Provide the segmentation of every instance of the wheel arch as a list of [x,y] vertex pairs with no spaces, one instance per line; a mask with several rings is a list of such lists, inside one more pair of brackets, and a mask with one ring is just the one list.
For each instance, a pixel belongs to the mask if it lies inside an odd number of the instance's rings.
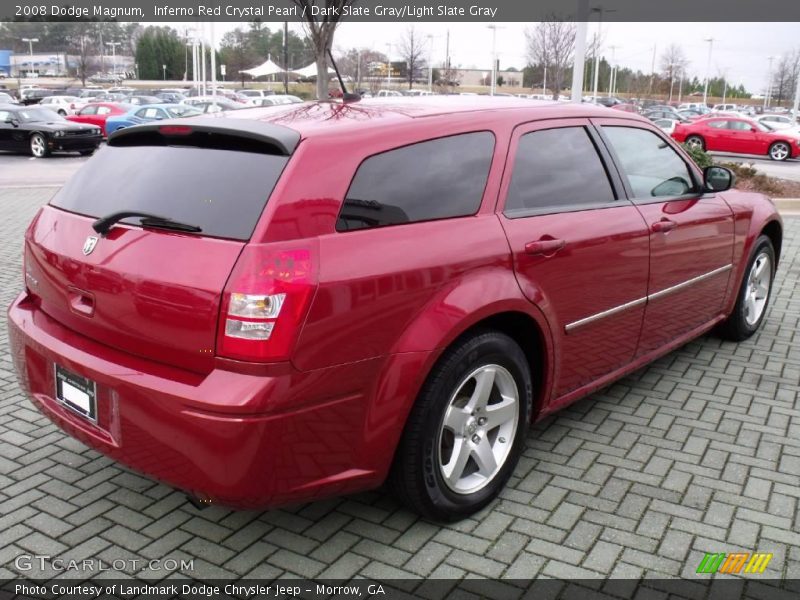
[[780,260],[783,236],[783,229],[781,224],[776,220],[771,220],[763,226],[759,235],[766,235],[771,241],[775,253],[776,265],[776,269]]
[[441,359],[446,350],[466,337],[481,330],[492,329],[506,334],[517,342],[525,354],[531,369],[534,394],[531,419],[535,420],[548,400],[553,372],[553,351],[550,331],[544,316],[535,305],[524,299],[517,305],[497,307],[478,317],[462,321],[450,329],[440,345],[433,351],[423,352],[400,352],[390,355],[381,370],[374,392],[374,400],[364,421],[364,455],[372,458],[366,468],[374,472],[379,480],[385,479],[394,461],[409,414],[431,372]]

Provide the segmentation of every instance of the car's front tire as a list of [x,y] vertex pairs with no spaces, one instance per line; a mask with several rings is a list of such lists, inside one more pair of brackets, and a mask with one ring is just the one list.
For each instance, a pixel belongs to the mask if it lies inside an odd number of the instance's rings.
[[38,158],[43,158],[49,155],[49,149],[47,145],[47,142],[43,135],[39,133],[34,133],[30,139],[30,152],[33,157]]
[[493,330],[482,330],[461,339],[445,352],[429,375],[409,416],[395,459],[390,477],[393,488],[409,507],[434,520],[453,521],[466,517],[487,505],[502,489],[517,463],[524,446],[532,409],[532,380],[526,356],[517,343],[507,335]]
[[784,142],[775,142],[770,146],[769,151],[769,155],[772,160],[779,161],[784,161],[788,159],[791,153],[791,149],[788,143]]
[[764,319],[771,294],[776,265],[774,249],[770,239],[765,235],[761,235],[756,241],[745,271],[744,277],[739,288],[735,307],[730,316],[719,326],[718,330],[721,336],[732,341],[741,341],[750,337],[757,331]]

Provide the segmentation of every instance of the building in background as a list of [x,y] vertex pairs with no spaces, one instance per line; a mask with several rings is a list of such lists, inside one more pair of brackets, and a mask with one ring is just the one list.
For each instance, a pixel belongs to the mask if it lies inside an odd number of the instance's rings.
[[12,73],[12,58],[14,54],[12,50],[0,50],[0,74],[5,76],[10,77]]
[[[79,69],[79,57],[71,54],[59,53],[15,53],[8,51],[0,50],[0,72],[4,69],[4,56],[6,56],[8,76],[24,77],[33,75],[39,77],[76,77]],[[114,58],[108,55],[95,55],[87,57],[87,72],[91,74],[106,72],[111,73],[116,65],[116,73],[128,73],[134,71],[134,60],[133,56],[118,55]]]

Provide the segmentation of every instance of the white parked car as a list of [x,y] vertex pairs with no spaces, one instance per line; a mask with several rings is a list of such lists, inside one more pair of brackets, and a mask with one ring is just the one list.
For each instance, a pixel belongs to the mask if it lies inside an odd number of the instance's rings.
[[38,106],[52,110],[62,116],[73,115],[86,105],[86,101],[75,96],[49,96],[42,99]]
[[738,112],[738,107],[736,104],[728,103],[722,104],[717,104],[712,107],[712,112]]
[[800,126],[795,120],[788,116],[773,114],[767,114],[756,117],[756,121],[766,125],[773,130],[779,130],[783,131],[790,130],[800,133]]
[[679,121],[672,119],[658,119],[653,121],[653,124],[661,129],[666,133],[670,135],[674,132],[675,128]]
[[292,104],[303,103],[302,99],[293,95],[282,95],[275,94],[257,98],[252,98],[251,103],[256,106],[274,106]]
[[399,91],[393,90],[379,90],[375,97],[402,97],[402,95]]

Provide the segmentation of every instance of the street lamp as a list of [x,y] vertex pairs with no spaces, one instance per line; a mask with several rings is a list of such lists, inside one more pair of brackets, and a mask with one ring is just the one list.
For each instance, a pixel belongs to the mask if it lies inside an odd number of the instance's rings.
[[112,50],[112,72],[115,77],[116,75],[116,55],[115,51],[117,46],[122,44],[119,42],[106,42],[106,45],[111,46]]
[[386,81],[387,89],[391,86],[391,63],[390,56],[392,45],[393,44],[386,42],[387,50],[387,79]]
[[492,30],[492,63],[490,91],[490,95],[494,97],[496,88],[497,72],[496,37],[497,26],[493,24],[486,27]]
[[166,64],[162,64],[162,68],[163,78],[164,82],[166,79],[166,70],[167,66]]
[[713,45],[714,38],[710,37],[703,40],[709,43],[709,48],[707,61],[705,81],[703,99],[703,104],[707,106],[707,100],[709,81],[710,74],[711,60]]
[[27,42],[29,45],[30,65],[30,69],[32,73],[33,67],[33,57],[32,44],[40,42],[38,38],[21,38],[23,42]]
[[433,41],[434,37],[431,33],[426,36],[429,41],[429,56],[428,60],[429,64],[428,90],[428,91],[432,93],[432,86],[433,80],[432,76],[433,68]]
[[765,111],[770,103],[770,98],[772,91],[772,66],[774,58],[773,56],[769,56],[768,59],[769,63],[768,74],[768,80],[767,89],[764,98],[763,108]]

